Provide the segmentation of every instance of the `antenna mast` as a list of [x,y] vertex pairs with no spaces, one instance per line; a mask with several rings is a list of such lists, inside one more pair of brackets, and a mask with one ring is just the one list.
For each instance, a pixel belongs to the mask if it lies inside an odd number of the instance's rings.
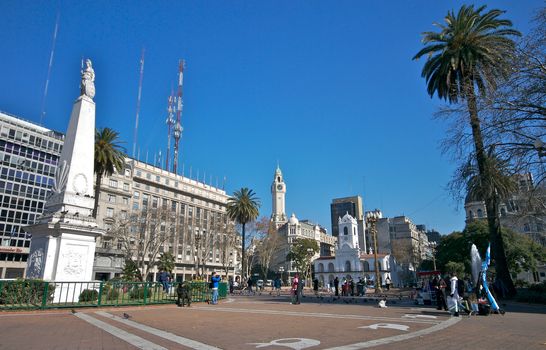
[[183,74],[185,66],[185,62],[182,58],[179,62],[179,75],[178,86],[176,112],[177,117],[176,122],[174,126],[173,134],[175,142],[174,147],[173,173],[177,174],[178,159],[179,149],[179,143],[180,139],[183,129],[181,123],[181,117],[183,106]]
[[145,50],[143,46],[140,62],[140,72],[139,85],[137,101],[136,112],[136,116],[134,132],[133,143],[133,147],[132,158],[135,159],[136,152],[136,148],[138,133],[139,114],[140,110],[141,95],[142,89],[143,74],[144,68],[144,58]]
[[171,94],[168,99],[168,106],[167,110],[168,112],[168,116],[166,120],[166,123],[168,127],[168,141],[166,157],[166,163],[165,168],[168,172],[169,168],[170,151],[171,145],[171,135],[173,127],[176,123],[174,117],[176,110],[176,97],[174,93],[173,89],[171,89]]

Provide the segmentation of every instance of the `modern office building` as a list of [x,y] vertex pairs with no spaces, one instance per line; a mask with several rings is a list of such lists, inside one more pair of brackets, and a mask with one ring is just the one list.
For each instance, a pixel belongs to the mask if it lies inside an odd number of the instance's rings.
[[331,210],[331,218],[332,236],[337,237],[339,236],[339,224],[338,226],[339,219],[348,214],[353,218],[357,220],[359,236],[359,245],[361,249],[365,250],[367,247],[366,227],[362,197],[356,196],[333,199],[330,206]]
[[[124,170],[102,180],[97,213],[97,223],[108,231],[97,243],[94,270],[94,278],[106,280],[121,275],[125,254],[119,235],[115,235],[116,221],[125,220],[135,213],[160,209],[159,213],[169,218],[156,234],[168,234],[168,238],[159,249],[159,253],[169,252],[175,256],[174,278],[178,280],[188,280],[198,273],[207,276],[213,271],[227,271],[230,276],[239,274],[240,252],[240,241],[236,242],[226,257],[222,250],[222,238],[233,223],[227,218],[226,207],[228,196],[224,190],[205,183],[181,176],[146,163],[127,158]],[[146,278],[155,279],[157,271],[154,267]]]
[[57,164],[65,137],[62,133],[51,130],[0,111],[0,239],[0,278],[16,278],[24,276],[26,268],[30,244],[30,235],[24,232],[23,227],[36,222],[37,217],[42,214],[47,196],[53,183]]

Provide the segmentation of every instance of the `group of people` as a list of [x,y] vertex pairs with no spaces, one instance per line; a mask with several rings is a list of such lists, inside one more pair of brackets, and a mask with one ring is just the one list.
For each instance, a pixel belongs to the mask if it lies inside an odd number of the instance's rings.
[[[366,291],[366,281],[361,278],[361,276],[356,284],[353,279],[344,277],[341,283],[341,296],[364,296]],[[329,282],[332,287],[333,285],[335,297],[340,295],[340,279],[336,276],[333,281]]]
[[459,312],[462,311],[466,312],[470,314],[472,310],[469,305],[469,297],[471,300],[473,288],[471,280],[467,277],[464,279],[459,279],[454,272],[453,272],[443,277],[435,276],[431,282],[430,280],[431,288],[436,294],[437,310],[443,310],[452,312],[454,316],[459,316]]

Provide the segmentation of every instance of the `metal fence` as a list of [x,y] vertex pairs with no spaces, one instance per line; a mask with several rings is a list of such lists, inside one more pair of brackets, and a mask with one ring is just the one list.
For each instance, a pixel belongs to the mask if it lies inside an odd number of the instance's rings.
[[[39,280],[20,279],[16,280],[0,280],[0,310],[17,309],[34,309],[91,307],[166,304],[177,302],[177,295],[176,291],[178,283],[169,284],[166,289],[160,282],[126,282],[122,281],[94,282],[51,282]],[[203,302],[211,299],[211,290],[208,282],[187,282],[190,289],[192,302]],[[220,283],[218,291],[219,298],[225,298],[227,294],[227,283]]]

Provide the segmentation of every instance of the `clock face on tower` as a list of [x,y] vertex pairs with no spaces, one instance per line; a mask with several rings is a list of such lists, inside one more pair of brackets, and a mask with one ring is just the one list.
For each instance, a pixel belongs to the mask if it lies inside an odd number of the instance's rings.
[[281,191],[283,188],[284,187],[280,184],[277,185],[277,190]]

